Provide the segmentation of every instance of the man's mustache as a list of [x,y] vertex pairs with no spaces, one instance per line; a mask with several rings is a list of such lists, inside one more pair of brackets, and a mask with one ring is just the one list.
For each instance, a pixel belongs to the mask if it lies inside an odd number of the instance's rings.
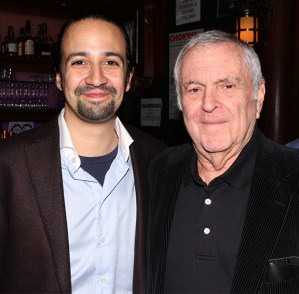
[[102,85],[98,87],[90,86],[85,86],[76,88],[74,92],[76,96],[79,96],[85,93],[85,92],[89,92],[96,89],[99,89],[105,92],[107,92],[113,96],[115,96],[117,94],[117,90],[113,87],[105,85]]

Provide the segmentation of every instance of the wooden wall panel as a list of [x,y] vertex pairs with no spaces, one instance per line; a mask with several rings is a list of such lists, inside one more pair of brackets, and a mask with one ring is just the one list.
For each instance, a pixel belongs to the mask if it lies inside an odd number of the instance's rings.
[[299,20],[295,18],[298,13],[298,1],[294,0],[285,1],[283,0],[277,0],[274,13],[269,21],[268,31],[266,35],[267,39],[262,41],[257,50],[261,58],[264,76],[266,80],[266,94],[264,106],[259,124],[261,128],[267,136],[279,143],[284,144],[293,139],[299,137],[299,105],[298,86],[299,82],[298,69],[298,50]]

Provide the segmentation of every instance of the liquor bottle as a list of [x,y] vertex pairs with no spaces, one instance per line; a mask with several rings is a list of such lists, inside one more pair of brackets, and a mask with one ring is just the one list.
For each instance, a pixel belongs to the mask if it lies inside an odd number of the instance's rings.
[[35,49],[35,53],[36,57],[41,57],[41,51],[42,35],[42,24],[38,24],[38,32],[36,36],[34,37]]
[[6,52],[6,39],[3,39],[2,43],[1,44],[1,54],[3,54],[3,56]]
[[25,28],[23,27],[21,27],[19,31],[19,36],[16,41],[17,45],[17,55],[19,56],[23,56],[25,52],[24,51],[24,47],[25,43],[24,45],[25,37]]
[[53,39],[49,34],[48,36],[47,27],[47,23],[43,23],[42,26],[42,35],[40,47],[40,56],[43,57],[52,58],[53,56]]
[[14,38],[14,33],[13,26],[8,26],[8,33],[6,43],[6,54],[11,56],[15,56],[17,53],[17,44]]
[[30,20],[26,20],[25,31],[24,51],[24,55],[27,56],[34,56],[35,49],[34,46],[34,40],[32,36],[31,35],[31,29]]

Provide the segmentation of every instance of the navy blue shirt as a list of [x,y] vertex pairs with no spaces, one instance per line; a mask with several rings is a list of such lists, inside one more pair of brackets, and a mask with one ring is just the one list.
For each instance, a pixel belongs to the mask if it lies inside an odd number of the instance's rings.
[[103,186],[105,176],[111,165],[117,154],[117,152],[118,148],[116,147],[112,152],[106,155],[102,156],[94,157],[90,157],[80,156],[81,163],[81,167],[87,172],[91,175]]
[[189,166],[186,170],[177,200],[171,227],[167,255],[164,289],[164,293],[229,293],[231,287],[242,231],[246,210],[257,150],[255,136],[254,134],[232,166],[222,175],[212,180],[208,185],[202,181],[197,172],[197,161],[195,152]]

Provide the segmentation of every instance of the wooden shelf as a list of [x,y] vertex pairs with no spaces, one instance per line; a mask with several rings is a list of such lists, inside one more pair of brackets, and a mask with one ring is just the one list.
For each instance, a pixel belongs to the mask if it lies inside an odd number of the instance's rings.
[[55,63],[54,58],[38,58],[34,57],[16,56],[11,56],[0,54],[0,64],[3,65],[13,65],[16,71],[27,72],[43,72],[43,73],[47,72],[51,73],[54,72],[55,67]]
[[29,112],[14,112],[14,111],[2,113],[0,111],[0,121],[47,121],[51,119],[60,112],[60,109],[52,109],[48,110],[40,111],[33,112],[35,111]]

